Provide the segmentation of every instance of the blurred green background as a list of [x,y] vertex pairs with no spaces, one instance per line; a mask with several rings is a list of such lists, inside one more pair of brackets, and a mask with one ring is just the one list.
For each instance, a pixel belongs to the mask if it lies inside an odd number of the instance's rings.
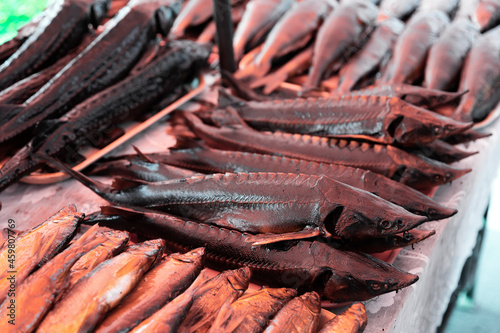
[[0,0],[0,44],[2,44],[15,36],[18,29],[26,23],[34,16],[45,9],[47,2],[51,0]]

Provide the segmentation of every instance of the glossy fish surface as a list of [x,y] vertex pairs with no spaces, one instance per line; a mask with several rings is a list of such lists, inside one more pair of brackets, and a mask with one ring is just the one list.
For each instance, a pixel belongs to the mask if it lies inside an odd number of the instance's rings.
[[[25,279],[16,289],[16,304],[21,310],[16,315],[16,325],[9,324],[7,320],[0,322],[0,332],[34,332],[54,303],[56,296],[64,290],[70,269],[77,260],[86,253],[108,239],[105,234],[97,225],[90,229],[80,238],[38,270]],[[1,305],[0,313],[3,317],[7,317],[9,300],[7,298]]]
[[47,315],[38,328],[36,332],[62,332],[91,331],[107,312],[118,304],[123,297],[134,288],[142,276],[161,255],[164,248],[164,242],[160,240],[153,240],[130,246],[127,250],[117,256],[102,263],[86,276],[78,281],[54,307]]
[[309,292],[293,299],[281,309],[271,322],[264,332],[268,333],[275,332],[300,332],[309,333],[316,332],[318,327],[321,313],[321,300],[319,295],[315,292]]
[[14,237],[9,232],[7,235],[7,244],[11,244],[11,240],[15,239],[15,253],[16,259],[14,266],[10,266],[9,257],[9,247],[6,246],[1,249],[0,256],[0,301],[3,301],[7,295],[10,287],[10,281],[6,279],[10,275],[8,271],[16,271],[16,281],[19,285],[30,273],[42,266],[56,255],[73,237],[80,222],[83,218],[84,214],[77,211],[75,205],[69,205],[59,211],[44,222],[33,229],[23,232]]
[[362,253],[339,250],[323,242],[302,240],[263,245],[252,245],[252,235],[179,218],[166,214],[144,213],[113,207],[103,207],[102,214],[91,216],[86,223],[97,223],[113,228],[129,230],[151,238],[161,234],[168,241],[170,246],[184,250],[202,246],[206,247],[208,263],[215,269],[223,269],[246,266],[252,270],[252,278],[255,282],[278,287],[288,287],[306,291],[315,290],[328,299],[337,302],[364,300],[395,290],[403,288],[417,281],[418,276],[403,272],[384,262]]
[[172,254],[168,256],[157,265],[144,275],[142,279],[134,290],[113,310],[109,313],[101,324],[96,328],[95,332],[103,333],[106,332],[127,332],[133,329],[137,325],[161,308],[164,304],[169,302],[186,289],[194,280],[201,270],[203,261],[204,252],[204,248],[199,248],[184,254]]

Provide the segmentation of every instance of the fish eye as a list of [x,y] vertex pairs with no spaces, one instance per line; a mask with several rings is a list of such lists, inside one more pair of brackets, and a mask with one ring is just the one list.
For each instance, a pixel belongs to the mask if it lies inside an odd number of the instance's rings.
[[435,181],[440,181],[442,177],[440,176],[442,175],[437,174],[433,174],[432,177]]
[[386,220],[382,220],[380,223],[381,227],[385,229],[387,229],[391,228],[392,225],[390,221]]
[[379,283],[372,283],[371,285],[371,289],[376,291],[381,289],[381,287]]

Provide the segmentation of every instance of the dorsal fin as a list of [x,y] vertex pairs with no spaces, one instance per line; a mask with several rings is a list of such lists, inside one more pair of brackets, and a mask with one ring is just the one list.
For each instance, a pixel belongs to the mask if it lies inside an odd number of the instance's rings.
[[195,148],[207,148],[207,146],[202,141],[191,138],[189,137],[181,136],[176,138],[176,144],[172,147],[168,149],[171,150],[179,150]]
[[150,183],[140,180],[132,179],[124,177],[118,177],[113,180],[112,186],[113,189],[120,190],[128,189],[142,185],[146,185]]
[[157,163],[157,162],[153,160],[146,155],[135,146],[133,144],[132,148],[136,151],[138,157],[144,161],[146,162],[153,163]]

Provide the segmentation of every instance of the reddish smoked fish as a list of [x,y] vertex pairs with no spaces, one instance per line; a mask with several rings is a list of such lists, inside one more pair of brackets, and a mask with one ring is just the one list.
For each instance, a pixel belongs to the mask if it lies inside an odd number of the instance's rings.
[[343,312],[335,317],[324,325],[319,331],[318,333],[330,333],[335,332],[339,333],[346,332],[355,333],[359,333],[363,332],[366,326],[368,321],[368,317],[366,312],[365,307],[362,303],[355,303]]
[[420,12],[411,17],[405,29],[398,39],[395,46],[393,56],[381,78],[376,84],[412,83],[422,76],[424,69],[428,52],[430,48],[437,40],[440,34],[450,22],[446,14],[440,11]]
[[338,69],[359,46],[363,38],[363,34],[375,21],[377,14],[377,7],[369,2],[356,1],[341,5],[336,9],[332,11],[318,31],[317,37],[314,46],[312,64],[306,82],[303,87],[304,90],[312,90],[318,86],[323,77],[325,72],[332,66]]
[[431,89],[442,90],[452,89],[459,76],[466,58],[474,42],[479,35],[479,32],[475,24],[468,19],[464,18],[458,18],[449,25],[445,29],[436,42],[430,49],[425,71],[423,86]]

